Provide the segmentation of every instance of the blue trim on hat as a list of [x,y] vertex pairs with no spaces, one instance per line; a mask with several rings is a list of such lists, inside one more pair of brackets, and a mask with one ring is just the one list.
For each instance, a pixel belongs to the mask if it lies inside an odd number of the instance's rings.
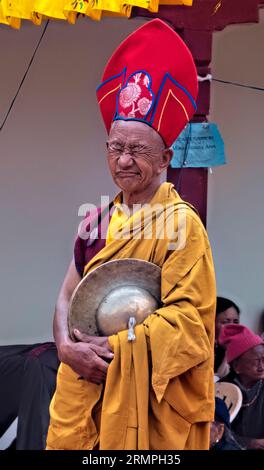
[[96,88],[96,92],[104,85],[109,82],[116,78],[120,77],[120,76],[124,75],[125,78],[127,67],[123,67],[125,68],[120,73],[113,76],[105,80]]
[[157,107],[159,100],[167,79],[169,78],[172,82],[184,92],[190,100],[192,104],[195,111],[197,110],[197,106],[195,101],[191,94],[170,75],[168,72],[165,74],[158,92],[157,97],[154,108],[152,116],[150,122],[152,124],[154,120]]
[[127,118],[119,115],[116,115],[113,119],[113,121],[121,120],[126,121],[131,121],[142,122],[146,124],[150,127],[152,127],[152,129],[157,130],[155,129],[151,126],[150,122],[143,119],[137,118],[129,118],[131,117]]

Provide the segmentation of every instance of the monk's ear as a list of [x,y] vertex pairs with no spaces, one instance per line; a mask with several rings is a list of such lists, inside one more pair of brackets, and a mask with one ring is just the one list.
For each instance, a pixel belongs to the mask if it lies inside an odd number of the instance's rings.
[[166,148],[163,150],[161,166],[162,170],[168,168],[169,165],[171,161],[173,154],[173,152],[171,148]]

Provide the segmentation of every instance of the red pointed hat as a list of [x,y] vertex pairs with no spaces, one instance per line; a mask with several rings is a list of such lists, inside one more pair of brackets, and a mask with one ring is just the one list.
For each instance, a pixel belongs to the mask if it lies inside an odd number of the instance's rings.
[[112,122],[116,120],[135,120],[145,123],[155,129],[161,136],[169,148],[193,115],[196,109],[195,101],[197,96],[198,86],[196,68],[190,51],[176,32],[164,22],[158,19],[154,19],[139,28],[125,39],[112,55],[106,67],[102,78],[102,82],[97,89],[97,98],[106,128],[109,133]]

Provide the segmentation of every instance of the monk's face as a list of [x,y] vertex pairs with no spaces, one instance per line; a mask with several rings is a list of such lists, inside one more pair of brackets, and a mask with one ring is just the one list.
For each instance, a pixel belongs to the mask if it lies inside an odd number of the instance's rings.
[[108,161],[113,180],[119,188],[127,193],[140,193],[151,187],[155,188],[160,181],[160,176],[164,169],[168,167],[171,157],[171,151],[165,148],[163,141],[159,134],[153,129],[146,124],[135,121],[126,121],[118,120],[113,123],[107,144]]

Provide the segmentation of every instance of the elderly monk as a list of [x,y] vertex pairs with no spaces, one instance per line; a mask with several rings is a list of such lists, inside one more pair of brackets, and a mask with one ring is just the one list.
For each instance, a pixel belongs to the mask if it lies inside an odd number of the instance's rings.
[[[215,278],[211,251],[206,232],[194,208],[181,199],[171,183],[161,183],[162,172],[168,167],[172,154],[170,147],[194,113],[197,90],[197,74],[191,54],[179,36],[164,22],[156,19],[145,24],[126,39],[115,52],[108,63],[102,81],[97,90],[98,101],[109,136],[107,143],[108,164],[114,181],[121,191],[107,210],[103,209],[100,215],[101,223],[113,205],[105,239],[100,234],[99,240],[77,238],[74,258],[67,273],[57,301],[54,325],[54,332],[60,358],[62,363],[58,373],[57,388],[50,407],[51,418],[46,449],[148,449],[209,449],[210,422],[214,419],[213,359],[215,300]],[[71,295],[83,276],[107,261],[121,258],[135,258],[152,262],[161,268],[161,307],[135,327],[136,340],[128,342],[127,331],[121,331],[109,337],[92,337],[75,330],[76,342],[70,340],[67,324],[67,317]]]

